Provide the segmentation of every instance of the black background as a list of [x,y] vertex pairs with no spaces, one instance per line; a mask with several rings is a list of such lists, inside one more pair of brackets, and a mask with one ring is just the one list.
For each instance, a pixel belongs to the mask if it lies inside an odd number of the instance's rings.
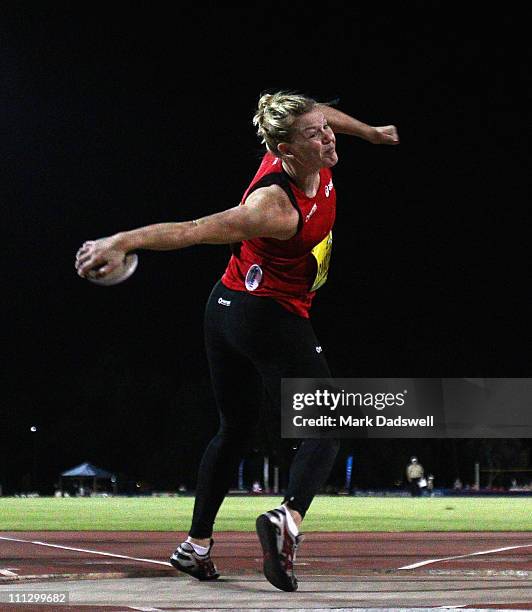
[[[522,105],[525,60],[512,45],[521,16],[487,15],[467,17],[443,3],[412,2],[370,14],[338,1],[316,9],[305,3],[234,5],[220,2],[167,8],[161,3],[120,4],[4,3],[0,28],[2,199],[4,255],[5,354],[0,479],[6,493],[36,488],[50,493],[60,471],[87,460],[148,487],[175,489],[181,481],[193,487],[199,456],[217,426],[202,339],[203,307],[213,284],[222,275],[229,255],[226,246],[203,246],[170,253],[141,252],[138,272],[122,286],[100,289],[75,276],[74,254],[83,241],[155,222],[190,219],[236,205],[257,167],[262,151],[250,122],[260,93],[286,87],[323,100],[340,98],[339,108],[372,125],[397,124],[401,139],[400,147],[379,147],[340,135],[337,144],[340,160],[334,175],[339,205],[330,280],[314,299],[313,322],[334,374],[339,377],[529,376],[528,243],[524,177],[527,127]],[[344,454],[355,453],[355,482],[387,485],[401,477],[407,458],[416,453],[442,484],[457,477],[471,481],[474,461],[499,461],[511,468],[529,461],[528,441],[373,441],[346,441],[331,481],[341,482]],[[257,438],[255,463],[259,466],[261,451],[273,452],[265,439]]]

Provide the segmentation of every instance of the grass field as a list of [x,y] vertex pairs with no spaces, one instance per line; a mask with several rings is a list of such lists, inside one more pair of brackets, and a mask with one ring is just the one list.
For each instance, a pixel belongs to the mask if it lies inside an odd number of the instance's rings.
[[[304,523],[304,531],[532,531],[532,499],[490,498],[374,498],[318,496],[314,501]],[[103,530],[188,531],[193,504],[193,497],[159,498],[0,498],[0,530]],[[216,531],[252,531],[257,514],[278,505],[280,497],[228,497],[221,508],[215,527]]]

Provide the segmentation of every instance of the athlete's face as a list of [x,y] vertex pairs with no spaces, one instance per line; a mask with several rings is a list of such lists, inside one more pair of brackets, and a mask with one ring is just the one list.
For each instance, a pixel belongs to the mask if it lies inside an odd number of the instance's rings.
[[318,168],[325,167],[332,167],[337,163],[338,159],[335,148],[335,136],[332,130],[328,124],[323,113],[317,109],[300,116],[295,120],[291,127],[292,138],[290,143],[286,143],[287,150],[302,164],[306,166],[314,166]]

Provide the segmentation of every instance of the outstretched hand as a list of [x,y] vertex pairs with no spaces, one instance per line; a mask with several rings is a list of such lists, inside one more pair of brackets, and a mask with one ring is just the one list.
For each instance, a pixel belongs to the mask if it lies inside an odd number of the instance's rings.
[[375,131],[374,136],[371,141],[374,144],[396,145],[400,143],[397,128],[393,125],[387,125],[389,126],[374,127]]
[[75,267],[80,277],[86,277],[90,273],[93,278],[102,278],[111,272],[123,262],[126,254],[122,249],[117,248],[112,238],[110,237],[92,241],[88,241],[83,244],[76,254]]

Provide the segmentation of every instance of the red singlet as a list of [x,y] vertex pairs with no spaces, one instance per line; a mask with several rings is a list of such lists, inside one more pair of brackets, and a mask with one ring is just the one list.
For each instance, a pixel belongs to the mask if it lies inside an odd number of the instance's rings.
[[299,214],[298,232],[290,239],[258,238],[243,241],[233,249],[233,253],[221,282],[230,289],[250,292],[254,295],[273,297],[288,310],[307,319],[315,291],[326,282],[332,246],[332,229],[335,218],[336,199],[330,168],[320,169],[320,184],[315,197],[309,198],[292,181],[282,167],[281,160],[268,152],[264,157],[257,173],[241,199],[244,205],[248,196],[256,189],[274,184],[281,185]]

